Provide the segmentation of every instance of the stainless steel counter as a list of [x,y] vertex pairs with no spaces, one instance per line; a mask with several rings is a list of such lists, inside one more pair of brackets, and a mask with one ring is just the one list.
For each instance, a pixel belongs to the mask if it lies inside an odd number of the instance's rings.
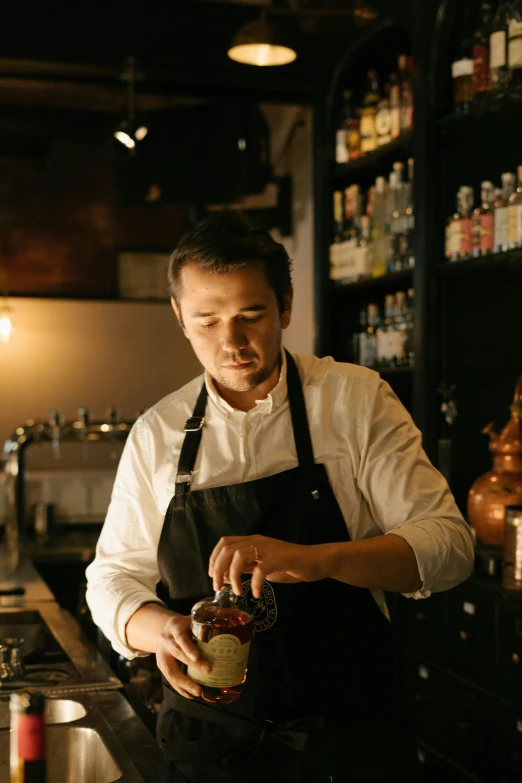
[[[55,601],[54,596],[44,581],[33,566],[31,561],[27,560],[19,565],[10,578],[6,577],[9,573],[6,552],[0,548],[0,607],[7,606],[15,606],[25,602],[44,601]],[[16,590],[24,590],[23,595],[16,595]]]

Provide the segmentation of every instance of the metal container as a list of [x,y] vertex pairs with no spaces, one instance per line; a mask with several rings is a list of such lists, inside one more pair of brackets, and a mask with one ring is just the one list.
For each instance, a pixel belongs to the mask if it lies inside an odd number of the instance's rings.
[[504,550],[503,573],[502,584],[506,589],[522,591],[522,505],[517,506],[506,506],[505,511],[504,534]]

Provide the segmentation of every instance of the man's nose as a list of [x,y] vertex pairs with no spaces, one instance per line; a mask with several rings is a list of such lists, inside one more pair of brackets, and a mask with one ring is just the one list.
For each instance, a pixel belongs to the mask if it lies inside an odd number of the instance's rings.
[[241,324],[237,323],[232,323],[225,326],[222,341],[222,347],[223,351],[230,352],[242,350],[247,344],[247,339]]

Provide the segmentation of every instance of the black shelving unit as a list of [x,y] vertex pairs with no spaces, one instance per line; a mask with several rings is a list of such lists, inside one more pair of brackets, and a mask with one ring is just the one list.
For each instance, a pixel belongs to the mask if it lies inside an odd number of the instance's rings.
[[[459,40],[459,17],[464,4],[456,0],[428,0],[422,3],[404,1],[410,12],[400,31],[392,20],[380,20],[342,59],[324,84],[325,99],[316,106],[315,168],[315,258],[317,353],[345,361],[351,333],[356,329],[359,307],[391,292],[413,286],[415,293],[415,368],[385,368],[380,371],[412,413],[429,457],[438,465],[439,438],[446,437],[437,389],[441,383],[454,384],[458,416],[450,433],[453,455],[450,485],[464,516],[469,488],[492,464],[486,437],[480,432],[488,421],[495,420],[499,429],[507,422],[515,382],[522,369],[522,248],[454,262],[444,261],[444,230],[446,218],[455,210],[455,193],[462,184],[474,186],[476,196],[482,179],[498,182],[503,171],[514,171],[522,161],[519,130],[522,117],[522,98],[510,93],[493,98],[464,117],[453,112],[451,62]],[[413,712],[426,783],[519,783],[522,779],[522,599],[500,588],[497,550],[495,577],[482,576],[484,557],[477,557],[477,567],[470,581],[446,593],[436,594],[425,601],[411,601],[396,595],[387,596],[395,627],[398,676]],[[415,157],[415,269],[380,278],[357,281],[346,286],[332,285],[328,278],[328,247],[332,239],[331,192],[345,183],[359,182],[365,187],[399,155]],[[333,160],[337,94],[367,66],[369,55],[393,46],[400,37],[403,48],[409,40],[415,63],[414,91],[415,125],[413,133],[390,148],[338,167]]]

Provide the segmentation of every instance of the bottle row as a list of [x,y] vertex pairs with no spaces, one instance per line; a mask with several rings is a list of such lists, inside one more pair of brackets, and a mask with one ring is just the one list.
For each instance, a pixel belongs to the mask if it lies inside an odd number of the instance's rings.
[[462,186],[457,193],[457,210],[447,221],[445,239],[445,255],[447,260],[454,261],[495,253],[502,252],[522,246],[522,166],[518,166],[518,187],[514,173],[508,172],[502,174],[502,188],[495,188],[491,181],[482,181],[481,186],[481,200],[479,205],[474,209],[474,189],[470,186]]
[[398,60],[398,73],[392,73],[381,91],[378,73],[374,69],[368,72],[366,90],[360,107],[355,106],[352,90],[344,90],[340,116],[336,137],[336,162],[342,164],[359,158],[396,139],[403,133],[413,128],[413,102],[412,79],[413,59],[401,54]]
[[361,309],[359,317],[359,329],[353,336],[352,350],[354,362],[367,367],[378,369],[386,368],[413,367],[415,360],[413,335],[414,325],[414,289],[409,289],[407,293],[403,291],[387,295],[384,304],[384,316],[381,317],[379,305],[373,303],[369,304],[366,309]]
[[522,0],[499,0],[495,12],[491,1],[482,2],[480,6],[480,20],[475,30],[465,29],[460,42],[458,55],[452,64],[452,72],[455,104],[457,112],[468,113],[474,104],[485,102],[494,94],[503,94],[508,90],[518,91],[522,86]]
[[358,184],[351,185],[344,190],[335,191],[333,195],[334,242],[329,248],[330,278],[337,283],[346,284],[367,277],[377,277],[393,272],[413,268],[415,261],[413,238],[415,224],[413,194],[414,161],[411,157],[408,161],[408,180],[404,176],[404,163],[400,161],[393,164],[393,169],[387,181],[384,177],[377,177],[375,184],[363,195]]

